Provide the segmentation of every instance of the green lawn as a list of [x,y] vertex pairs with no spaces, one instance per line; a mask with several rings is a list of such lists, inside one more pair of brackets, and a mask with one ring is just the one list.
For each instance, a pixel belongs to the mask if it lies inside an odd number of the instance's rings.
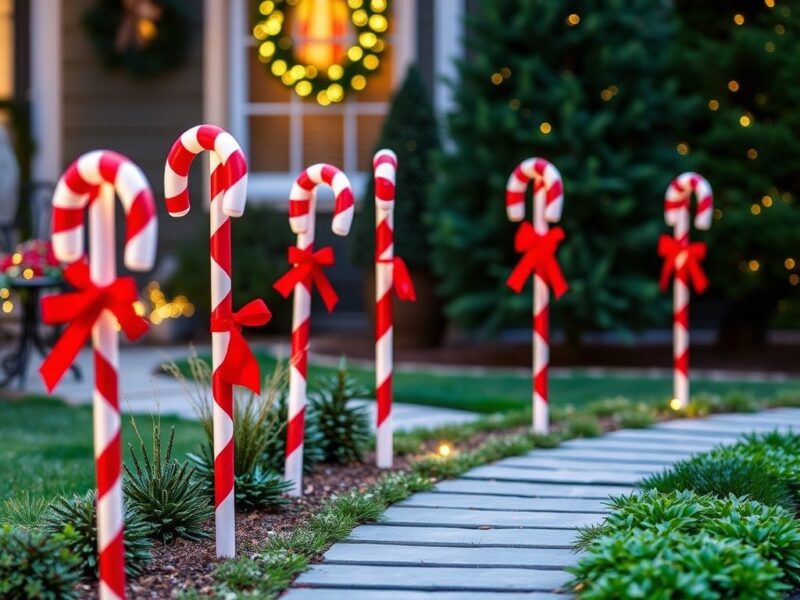
[[[394,399],[398,402],[435,406],[487,413],[525,408],[531,404],[531,377],[515,375],[440,375],[418,371],[408,372],[396,370],[394,374]],[[550,376],[550,401],[555,406],[573,405],[577,408],[594,401],[612,396],[622,395],[636,401],[663,402],[671,398],[672,378],[655,379],[628,377],[596,377],[578,373],[561,378]],[[767,397],[784,390],[800,390],[800,380],[784,383],[722,382],[697,380],[692,383],[692,393],[708,392],[722,394],[732,391],[750,392],[760,397]],[[349,367],[351,374],[370,389],[374,389],[374,370]],[[262,373],[272,373],[277,360],[268,353],[261,351],[255,353],[262,367]],[[312,388],[317,378],[331,373],[336,369],[310,364],[309,378]]]
[[[55,399],[33,397],[22,400],[0,400],[0,505],[0,520],[2,520],[2,501],[11,498],[20,498],[27,492],[33,497],[50,499],[62,493],[83,492],[94,487],[92,435],[92,416],[90,407],[71,407]],[[177,456],[181,457],[187,452],[196,450],[204,437],[200,424],[164,416],[161,423],[166,433],[171,425],[176,425],[175,447]],[[128,442],[139,445],[128,416],[123,416],[123,443],[125,447],[125,456],[129,461]],[[137,416],[137,423],[146,443],[151,444],[151,421],[149,416]]]

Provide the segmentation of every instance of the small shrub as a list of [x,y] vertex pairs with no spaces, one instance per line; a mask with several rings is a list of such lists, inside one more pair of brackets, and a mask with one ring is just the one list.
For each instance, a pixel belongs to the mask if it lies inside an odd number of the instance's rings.
[[633,428],[635,429],[648,427],[657,421],[658,413],[654,408],[644,403],[637,403],[629,408],[625,409],[614,415],[614,419],[617,425],[622,428]]
[[0,530],[0,597],[9,600],[71,600],[79,598],[75,587],[81,577],[80,561],[70,550],[63,540],[47,533],[16,529],[9,525],[4,525]]
[[232,595],[238,598],[242,592],[252,594],[243,597],[252,598],[275,597],[289,585],[291,581],[297,574],[305,569],[308,563],[308,559],[301,555],[279,550],[265,550],[251,556],[222,562],[217,567],[214,574],[215,579],[221,584],[217,590],[220,597],[228,597]]
[[[61,497],[54,502],[43,516],[41,526],[43,531],[50,535],[63,536],[65,548],[77,557],[79,567],[85,577],[96,579],[98,562],[97,551],[96,508],[95,494],[92,490],[84,495],[75,495],[69,498]],[[152,527],[144,521],[138,513],[126,506],[124,539],[126,572],[129,577],[137,577],[150,559],[150,552]]]
[[652,489],[665,493],[684,490],[690,490],[700,495],[709,494],[719,497],[731,496],[740,497],[746,496],[769,506],[780,506],[793,511],[797,509],[796,499],[791,488],[786,481],[775,476],[773,469],[763,460],[746,458],[735,454],[706,454],[680,461],[667,470],[647,477],[639,485],[645,489]]
[[721,412],[722,401],[719,395],[707,393],[700,393],[691,397],[687,406],[680,410],[678,415],[693,418],[704,417],[714,413]]
[[379,496],[386,505],[390,505],[405,499],[415,493],[427,491],[433,488],[433,483],[431,479],[412,473],[396,472],[398,473],[389,473],[380,478],[370,488],[372,492]]
[[347,537],[355,526],[362,523],[378,521],[385,508],[385,504],[381,498],[370,490],[366,491],[353,490],[333,497],[323,505],[320,511],[313,515],[309,520],[307,526],[310,531],[326,535],[330,542],[339,541]]
[[166,453],[162,454],[162,444],[160,418],[154,419],[152,430],[152,459],[132,417],[133,428],[139,439],[141,460],[130,443],[129,449],[134,469],[124,466],[127,477],[122,481],[128,504],[152,527],[152,536],[167,545],[180,537],[196,542],[210,534],[203,530],[203,523],[214,515],[208,496],[203,494],[203,480],[192,479],[195,470],[186,461],[180,463],[172,458],[175,430],[174,425],[170,430]]
[[576,576],[573,582],[581,600],[607,600],[613,598],[639,598],[651,600],[682,600],[731,598],[769,600],[780,600],[790,587],[781,581],[782,571],[774,562],[764,559],[755,549],[739,541],[719,539],[707,534],[689,535],[677,532],[664,535],[656,531],[635,529],[623,535],[609,535],[598,538],[576,566],[567,569]]
[[761,408],[761,404],[755,396],[749,393],[734,391],[724,395],[721,401],[721,407],[725,412],[746,413],[756,412]]
[[572,438],[591,438],[600,436],[603,432],[600,422],[595,417],[582,415],[575,415],[566,422],[566,436]]
[[[279,473],[283,473],[285,465],[286,439],[286,433],[288,418],[288,403],[285,395],[281,395],[276,401],[273,410],[274,419],[273,432],[269,438],[263,451],[260,460],[263,465]],[[322,448],[324,441],[315,412],[307,410],[305,417],[305,430],[303,452],[303,469],[306,474],[310,473],[316,465],[324,461],[325,454]]]
[[320,389],[309,396],[310,408],[314,414],[321,436],[320,448],[324,456],[323,461],[331,463],[344,464],[361,460],[364,451],[371,439],[370,419],[368,405],[353,403],[369,397],[369,392],[349,375],[343,359],[338,370],[333,376],[322,379],[319,385]]
[[781,391],[768,401],[768,406],[779,407],[800,407],[800,390],[795,390]]

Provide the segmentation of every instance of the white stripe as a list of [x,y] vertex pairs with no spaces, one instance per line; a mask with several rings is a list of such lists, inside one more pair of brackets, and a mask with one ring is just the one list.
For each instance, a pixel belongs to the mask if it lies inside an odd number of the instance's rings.
[[126,160],[121,163],[118,169],[114,185],[117,192],[127,214],[129,212],[134,201],[141,192],[150,189],[145,176],[141,169],[133,163]]
[[537,175],[535,170],[536,160],[535,158],[530,158],[524,160],[519,166],[520,171],[525,175],[528,179],[533,180],[537,178]]
[[232,489],[227,497],[216,507],[215,514],[216,544],[216,556],[219,558],[233,558],[235,554],[235,493]]
[[188,188],[188,177],[177,174],[172,168],[169,162],[165,162],[165,166],[164,181],[165,195],[168,199],[177,196]]
[[378,263],[376,266],[376,301],[380,300],[384,296],[392,291],[393,277],[393,263]]
[[53,196],[52,203],[54,207],[75,209],[85,207],[88,202],[90,195],[89,193],[80,194],[76,193],[68,186],[64,177],[59,179]]
[[390,469],[393,465],[393,419],[390,412],[381,424],[377,429],[376,436],[376,466],[381,469]]
[[303,460],[303,452],[304,446],[302,443],[296,450],[287,456],[285,466],[285,480],[292,485],[286,493],[291,496],[298,496],[302,495],[302,482]]
[[205,150],[198,140],[198,132],[201,126],[195,126],[185,131],[180,137],[181,143],[184,148],[191,153],[196,155]]
[[130,269],[138,271],[146,271],[151,269],[155,262],[158,234],[157,220],[154,216],[147,223],[136,235],[131,238],[125,246],[124,255],[124,264]]
[[393,333],[393,329],[391,326],[377,342],[376,340],[376,358],[375,362],[376,376],[376,387],[380,387],[388,377],[392,374],[393,360],[393,349],[392,345]]
[[122,600],[108,585],[105,581],[101,580],[99,582],[99,596],[100,600]]
[[547,402],[537,394],[534,399],[533,414],[533,432],[537,434],[547,434],[549,431],[549,411]]
[[346,189],[352,189],[348,177],[341,171],[339,171],[334,174],[331,184],[332,189],[337,197]]
[[100,172],[100,161],[105,151],[95,150],[82,155],[77,161],[77,169],[83,179],[93,185],[102,184],[104,180]]
[[71,229],[52,233],[51,239],[55,256],[59,261],[70,263],[82,257],[84,253],[84,227],[80,226]]
[[524,201],[505,205],[508,219],[513,222],[518,222],[523,220],[525,216],[525,205]]
[[241,150],[239,145],[233,137],[227,132],[223,132],[216,136],[214,143],[214,151],[218,154],[221,161],[223,163],[227,162],[228,158],[234,153]]
[[351,206],[335,214],[334,214],[332,222],[332,231],[339,236],[346,236],[349,232],[352,224],[354,212],[354,207]]
[[243,215],[245,208],[247,197],[247,188],[248,180],[246,172],[242,177],[227,189],[224,192],[222,204],[224,212],[231,217],[239,217]]
[[385,162],[378,164],[374,171],[374,178],[382,178],[387,180],[394,184],[396,183],[396,167],[390,163]]
[[214,259],[213,257],[210,257],[211,277],[211,300],[212,310],[216,308],[225,298],[230,292],[232,284],[230,278],[227,274]]
[[214,454],[215,460],[228,444],[233,437],[233,423],[229,416],[215,402],[213,405],[213,435]]
[[519,179],[515,170],[509,178],[506,185],[506,192],[524,193],[528,187],[529,181]]
[[100,552],[109,545],[123,528],[124,524],[123,497],[122,493],[121,478],[118,478],[103,497],[97,499],[97,545]]
[[311,181],[315,182],[316,184],[320,184],[324,183],[322,177],[322,172],[325,165],[324,163],[317,163],[310,166],[306,169],[306,172]]

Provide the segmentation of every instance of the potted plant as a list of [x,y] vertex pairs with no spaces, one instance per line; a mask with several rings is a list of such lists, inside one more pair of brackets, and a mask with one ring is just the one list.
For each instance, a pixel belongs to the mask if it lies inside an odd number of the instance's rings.
[[[397,346],[402,348],[432,346],[440,343],[444,332],[444,322],[441,303],[435,291],[436,281],[429,267],[428,227],[423,221],[428,195],[428,187],[434,176],[431,160],[432,154],[440,149],[438,124],[419,70],[413,65],[408,71],[404,82],[394,95],[376,150],[385,148],[393,150],[398,158],[394,220],[395,232],[395,254],[406,261],[416,289],[418,302],[394,302],[394,339]],[[359,215],[355,222],[353,260],[365,269],[365,303],[370,319],[374,321],[374,248],[375,224],[374,179],[370,177]]]

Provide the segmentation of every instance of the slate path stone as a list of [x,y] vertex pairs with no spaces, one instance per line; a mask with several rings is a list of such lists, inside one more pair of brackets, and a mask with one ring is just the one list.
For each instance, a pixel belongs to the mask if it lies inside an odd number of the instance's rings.
[[644,429],[616,431],[594,439],[571,440],[554,449],[542,449],[472,469],[458,480],[438,482],[433,491],[420,493],[387,509],[379,523],[356,526],[348,539],[329,548],[320,562],[301,575],[285,597],[291,600],[562,600],[570,597],[568,568],[580,558],[572,550],[578,528],[602,522],[610,496],[636,493],[635,483],[646,475],[667,468],[673,463],[722,444],[730,444],[749,432],[800,429],[800,409],[775,409],[754,414],[722,415],[693,420],[676,420]]

